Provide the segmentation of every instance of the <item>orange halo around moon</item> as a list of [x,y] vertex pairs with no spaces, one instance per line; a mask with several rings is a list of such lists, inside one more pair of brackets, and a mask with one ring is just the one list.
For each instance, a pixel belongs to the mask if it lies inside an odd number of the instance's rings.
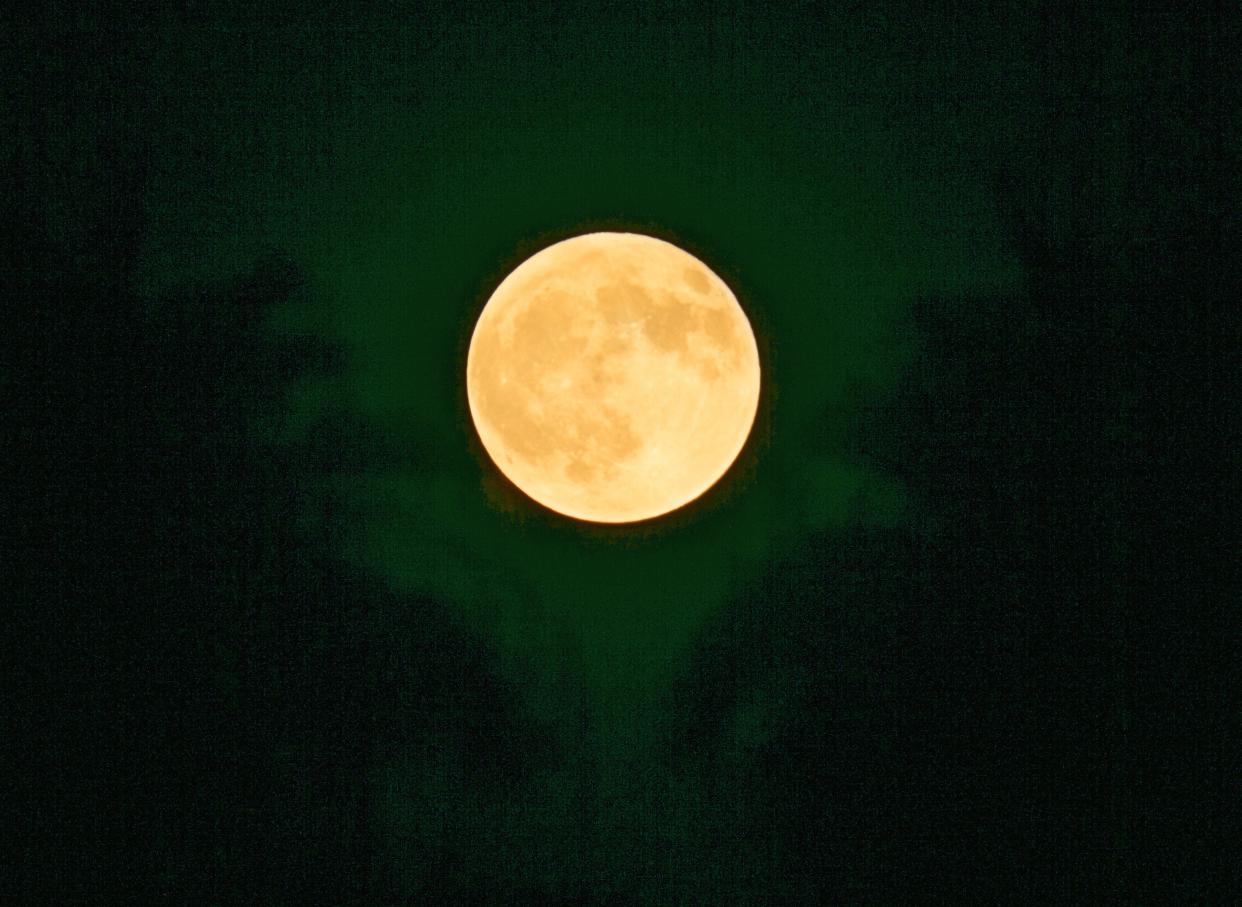
[[478,319],[467,356],[467,393],[470,411],[483,446],[498,468],[524,493],[559,514],[604,524],[633,522],[663,515],[696,499],[721,478],[739,454],[755,420],[760,392],[760,362],[751,324],[728,286],[698,259],[668,242],[638,234],[602,232],[577,236],[545,248],[522,263],[497,286]]

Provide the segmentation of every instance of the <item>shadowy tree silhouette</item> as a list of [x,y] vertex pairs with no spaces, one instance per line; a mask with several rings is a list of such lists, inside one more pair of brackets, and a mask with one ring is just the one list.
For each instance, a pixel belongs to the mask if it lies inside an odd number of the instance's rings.
[[[10,358],[5,381],[5,564],[15,604],[7,655],[21,670],[11,732],[29,743],[13,757],[25,859],[17,870],[16,889],[32,897],[47,885],[64,898],[90,900],[107,890],[137,901],[176,895],[293,903],[398,896],[404,883],[386,861],[388,828],[373,827],[378,776],[393,753],[424,751],[429,740],[475,784],[520,780],[531,761],[556,758],[542,732],[518,721],[516,696],[494,673],[489,649],[436,601],[397,596],[349,569],[338,555],[350,518],[326,489],[329,475],[399,456],[333,413],[301,442],[282,441],[261,428],[294,377],[340,368],[336,352],[305,338],[280,336],[263,327],[270,310],[295,298],[304,282],[291,262],[272,255],[243,278],[216,286],[180,288],[144,307],[123,274],[80,273],[37,228],[27,239],[23,263],[6,271]],[[424,868],[423,885],[468,897],[470,876],[451,867],[470,851],[457,849]]]

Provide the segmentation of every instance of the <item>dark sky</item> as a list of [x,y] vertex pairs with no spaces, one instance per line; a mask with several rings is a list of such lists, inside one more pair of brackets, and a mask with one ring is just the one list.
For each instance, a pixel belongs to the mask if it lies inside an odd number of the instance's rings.
[[[1070,14],[1037,4],[784,4],[706,9],[691,5],[376,5],[366,12],[178,3],[144,16],[97,7],[5,15],[2,55],[17,62],[0,111],[11,226],[2,290],[11,337],[0,376],[7,407],[5,541],[18,608],[10,649],[22,667],[12,727],[31,742],[16,759],[25,892],[49,882],[72,900],[120,886],[130,897],[278,902],[785,903],[951,900],[1222,901],[1237,871],[1190,854],[1228,831],[1225,731],[1208,706],[1238,702],[1225,604],[1238,538],[1228,519],[1237,434],[1226,422],[1228,376],[1237,370],[1232,182],[1237,166],[1235,21],[1219,6],[1164,15],[1109,1]],[[469,425],[462,382],[469,329],[492,288],[523,258],[553,241],[598,228],[652,233],[697,254],[734,287],[759,336],[766,384],[755,434],[728,479],[683,512],[634,528],[594,528],[549,514],[512,489],[484,457]]]

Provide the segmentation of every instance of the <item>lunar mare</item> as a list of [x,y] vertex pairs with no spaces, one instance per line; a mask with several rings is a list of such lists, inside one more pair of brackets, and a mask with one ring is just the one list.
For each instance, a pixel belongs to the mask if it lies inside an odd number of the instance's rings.
[[637,233],[591,233],[553,244],[524,261],[497,286],[478,319],[467,356],[467,395],[471,414],[483,447],[499,469],[528,496],[560,514],[593,522],[624,523],[660,516],[698,498],[726,472],[744,446],[757,410],[760,386],[759,352],[748,320],[729,287],[697,258],[669,243]]

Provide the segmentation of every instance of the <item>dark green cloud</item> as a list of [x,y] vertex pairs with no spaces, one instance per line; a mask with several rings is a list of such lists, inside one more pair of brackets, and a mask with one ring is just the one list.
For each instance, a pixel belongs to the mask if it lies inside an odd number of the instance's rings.
[[[900,485],[850,445],[856,415],[892,390],[916,341],[906,327],[910,303],[927,294],[990,290],[1014,284],[1017,266],[1001,245],[983,186],[896,101],[902,94],[863,19],[838,21],[811,44],[792,20],[726,22],[594,17],[552,21],[532,13],[488,24],[383,17],[291,35],[295,22],[273,32],[270,46],[297,48],[297,59],[235,45],[223,26],[209,45],[171,59],[221,72],[217,95],[204,96],[202,78],[169,128],[149,207],[152,226],[144,270],[148,290],[243,268],[258,249],[281,247],[311,276],[310,293],[288,312],[291,328],[316,332],[346,351],[344,375],[291,387],[286,431],[298,435],[344,413],[385,449],[409,450],[408,457],[353,464],[329,486],[348,504],[347,554],[398,588],[442,597],[524,659],[547,651],[549,632],[574,639],[592,689],[617,703],[667,677],[707,612],[776,550],[807,532],[856,519],[897,521],[905,503]],[[600,226],[650,232],[676,241],[706,260],[733,285],[754,321],[764,355],[765,399],[756,437],[724,488],[688,514],[629,536],[596,532],[542,516],[503,486],[473,444],[461,386],[466,339],[487,293],[517,262],[547,242]],[[215,125],[179,141],[177,130],[202,118]]]

